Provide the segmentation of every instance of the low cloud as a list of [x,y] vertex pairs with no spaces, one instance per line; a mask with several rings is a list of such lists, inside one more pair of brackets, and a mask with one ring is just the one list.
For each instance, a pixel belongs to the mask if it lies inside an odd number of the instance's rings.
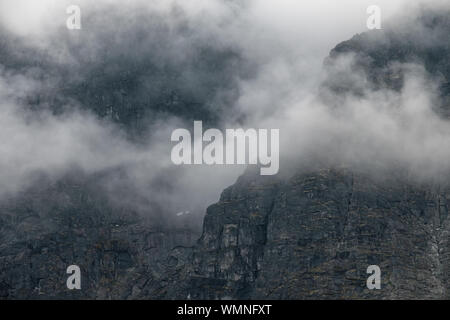
[[[322,63],[332,47],[356,33],[365,31],[367,2],[347,0],[339,3],[284,1],[271,2],[253,0],[244,5],[234,1],[133,1],[125,6],[115,1],[77,2],[82,8],[82,31],[65,30],[65,3],[51,1],[28,5],[24,2],[1,1],[2,23],[3,50],[10,53],[13,48],[18,55],[5,55],[0,74],[0,196],[10,195],[31,186],[34,172],[43,172],[55,181],[75,167],[88,174],[108,172],[102,181],[103,191],[111,195],[111,201],[132,206],[141,213],[148,214],[148,203],[157,203],[160,209],[174,216],[180,212],[203,212],[207,205],[217,200],[222,189],[233,182],[245,168],[241,166],[205,166],[175,167],[170,159],[170,133],[177,128],[191,128],[193,118],[205,117],[213,125],[224,128],[280,128],[282,171],[292,174],[295,167],[318,159],[326,165],[347,165],[362,168],[385,168],[393,165],[407,168],[421,178],[437,177],[448,171],[450,131],[447,120],[435,113],[439,82],[430,76],[422,65],[411,62],[389,66],[404,73],[404,85],[400,91],[373,88],[367,81],[364,72],[348,72],[356,57],[346,54],[335,61],[335,69],[324,71]],[[339,95],[329,90],[328,102],[320,97],[319,87],[332,76],[339,83],[353,83],[363,95]],[[381,1],[380,6],[386,19],[407,4]],[[141,129],[137,135],[129,130],[137,122]],[[402,16],[404,26],[408,28],[408,17]],[[135,115],[126,110],[140,110],[142,114]],[[420,31],[431,32],[417,25]]]

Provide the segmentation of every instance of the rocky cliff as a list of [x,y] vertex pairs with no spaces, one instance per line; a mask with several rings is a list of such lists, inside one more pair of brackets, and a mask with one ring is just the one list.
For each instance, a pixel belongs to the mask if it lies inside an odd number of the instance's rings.
[[[418,185],[394,174],[384,179],[377,178],[340,168],[298,174],[286,181],[266,179],[251,175],[241,177],[236,184],[224,191],[219,202],[208,209],[201,238],[192,250],[192,262],[187,266],[181,266],[184,288],[172,291],[176,298],[218,299],[231,298],[282,299],[373,299],[448,298],[448,280],[450,247],[448,241],[450,229],[448,214],[449,188],[443,188],[436,185]],[[371,265],[379,265],[382,271],[382,289],[370,291],[366,288],[367,268]]]

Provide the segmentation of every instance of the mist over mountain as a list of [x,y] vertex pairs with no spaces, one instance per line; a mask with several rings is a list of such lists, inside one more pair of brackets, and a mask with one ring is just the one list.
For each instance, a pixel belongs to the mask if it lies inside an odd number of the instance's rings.
[[[448,184],[450,147],[449,104],[449,53],[450,9],[445,2],[432,1],[400,11],[386,4],[386,14],[397,14],[380,29],[351,36],[365,28],[365,3],[323,7],[323,3],[300,5],[287,0],[275,8],[263,1],[251,1],[246,5],[233,1],[133,1],[127,7],[110,1],[82,2],[83,30],[73,31],[65,29],[65,3],[46,2],[46,10],[22,2],[17,6],[0,0],[0,8],[9,13],[0,26],[0,224],[0,298],[184,299],[267,298],[284,299],[325,298],[448,298]],[[202,120],[207,128],[280,128],[281,173],[275,177],[260,177],[254,167],[175,167],[170,160],[170,133],[176,128],[191,128],[193,120]],[[366,268],[373,263],[381,266],[386,281],[384,290],[374,294],[365,288]],[[67,265],[78,264],[83,272],[83,291],[67,291],[65,280]],[[22,24],[11,18],[23,14]],[[344,13],[355,14],[353,21]]]
[[[325,61],[326,76],[319,91],[320,101],[327,106],[326,113],[318,113],[343,122],[336,134],[337,148],[325,152],[317,146],[312,158],[318,160],[314,166],[305,161],[289,178],[262,178],[249,171],[223,192],[220,201],[208,208],[201,237],[191,251],[191,264],[178,265],[179,276],[169,287],[169,297],[205,299],[448,299],[448,222],[448,170],[444,162],[447,157],[436,150],[448,143],[448,94],[446,87],[448,76],[448,10],[423,7],[410,18],[383,30],[363,33],[337,45]],[[383,273],[382,290],[371,291],[366,286],[367,268],[370,264],[380,266]],[[357,126],[348,128],[348,136],[342,133],[346,126]],[[323,158],[327,154],[339,157]],[[418,152],[426,152],[422,159]],[[341,155],[350,151],[346,158]]]

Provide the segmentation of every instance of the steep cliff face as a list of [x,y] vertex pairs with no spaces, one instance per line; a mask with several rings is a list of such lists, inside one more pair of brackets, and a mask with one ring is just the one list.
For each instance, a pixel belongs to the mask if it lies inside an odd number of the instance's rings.
[[[431,185],[418,186],[398,176],[392,176],[382,180],[344,169],[325,169],[315,172],[298,174],[287,181],[269,181],[263,178],[246,176],[240,178],[237,184],[223,192],[220,202],[210,207],[205,218],[203,234],[192,252],[192,262],[185,274],[184,291],[175,297],[182,298],[218,299],[229,298],[286,299],[396,298],[447,298],[450,247],[448,241],[450,222],[448,218],[448,202],[450,198],[450,189]],[[382,289],[373,291],[366,289],[367,269],[371,265],[379,265],[382,271]]]
[[[122,208],[113,205],[96,187],[95,178],[81,177],[77,178],[69,177],[57,182],[41,180],[41,184],[1,203],[0,226],[0,298],[13,299],[47,299],[51,298],[68,299],[125,299],[143,296],[158,298],[163,297],[164,291],[159,292],[164,285],[167,256],[172,249],[178,246],[192,246],[199,237],[199,230],[191,221],[180,218],[177,224],[167,224],[153,214],[148,219],[126,207]],[[66,270],[69,265],[78,265],[81,270],[81,290],[68,290],[66,284],[67,277]]]
[[[382,179],[344,169],[326,169],[307,173],[300,173],[287,180],[264,177],[249,173],[241,177],[236,184],[224,191],[219,202],[208,208],[201,237],[189,228],[154,228],[129,214],[112,212],[98,199],[87,199],[87,194],[80,190],[77,197],[70,197],[57,186],[53,194],[47,188],[50,204],[40,202],[34,193],[29,194],[30,202],[14,201],[2,207],[0,293],[3,298],[62,298],[213,299],[240,298],[274,299],[349,298],[448,298],[450,259],[448,205],[450,198],[450,188],[434,185],[418,185],[395,175]],[[65,286],[65,270],[69,264],[79,264],[83,271],[83,291],[69,291]],[[379,265],[382,272],[382,289],[371,291],[366,288],[367,266]]]

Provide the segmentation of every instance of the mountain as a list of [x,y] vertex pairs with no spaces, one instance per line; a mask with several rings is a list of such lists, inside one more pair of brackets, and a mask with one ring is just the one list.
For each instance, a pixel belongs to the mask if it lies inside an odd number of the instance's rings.
[[[439,299],[448,299],[449,246],[448,239],[450,228],[448,216],[449,185],[445,179],[420,182],[412,178],[406,169],[396,167],[375,173],[347,167],[325,167],[308,171],[301,170],[287,179],[262,178],[250,173],[241,177],[236,184],[223,192],[219,202],[208,208],[201,237],[192,250],[190,264],[179,267],[180,277],[167,297],[202,299]],[[406,24],[400,24],[382,31],[373,31],[361,34],[337,45],[324,63],[328,74],[321,91],[323,99],[348,95],[365,96],[367,86],[372,91],[384,90],[399,91],[404,87],[405,71],[402,66],[412,64],[423,66],[428,77],[439,83],[438,92],[440,99],[435,111],[445,119],[449,116],[450,45],[448,38],[450,23],[448,12],[437,12],[424,9],[419,16]],[[369,290],[366,285],[367,270],[370,265],[379,265],[382,273],[382,290]],[[343,69],[339,59],[352,57],[350,64]],[[363,84],[352,82],[355,73]]]
[[[418,182],[405,171],[396,167],[378,175],[343,166],[294,171],[289,177],[261,177],[251,168],[232,186],[223,191],[219,202],[207,208],[202,231],[186,216],[175,222],[164,220],[165,209],[149,203],[152,218],[146,219],[129,207],[112,205],[100,188],[101,175],[92,176],[76,171],[56,181],[37,175],[35,185],[0,202],[0,299],[77,298],[102,299],[211,299],[243,298],[268,299],[397,299],[420,298],[428,299],[449,298],[450,246],[448,242],[450,229],[449,211],[450,185],[440,182]],[[346,74],[360,73],[373,90],[400,90],[403,85],[403,70],[396,68],[396,63],[414,63],[422,65],[432,78],[439,80],[442,100],[436,111],[447,118],[450,75],[449,14],[424,11],[415,21],[402,27],[364,33],[337,45],[324,64],[330,75],[323,84],[323,99],[331,92],[335,95],[365,95],[356,82],[342,81]],[[193,105],[201,105],[199,113],[207,119],[215,118],[205,111],[216,86],[228,79],[233,92],[232,75],[240,66],[234,52],[221,53],[198,49],[201,54],[211,54],[201,85],[205,83],[207,99],[185,96],[189,90],[157,91],[147,106],[142,83],[133,78],[143,70],[139,66],[131,67],[121,53],[102,56],[106,63],[95,69],[89,63],[78,80],[62,88],[66,95],[91,106],[100,117],[110,116],[127,127],[133,128],[141,112],[160,112],[162,104],[171,105],[170,111],[181,117],[197,117],[189,113]],[[66,289],[66,267],[77,263],[82,271],[82,291]],[[148,83],[171,84],[173,79],[183,80],[183,72],[156,69]],[[381,267],[381,290],[367,290],[367,268],[370,264]],[[336,70],[338,58],[348,54],[356,56],[348,70]],[[14,69],[30,59],[26,55],[23,60],[6,53],[4,65]],[[149,68],[159,68],[151,59],[145,64]],[[45,71],[44,59],[36,62]],[[51,91],[39,99],[51,99]],[[197,62],[201,65],[205,58],[200,54]],[[415,34],[418,30],[426,33],[427,37]],[[225,78],[215,78],[216,71]],[[119,70],[107,68],[117,64]],[[409,28],[417,23],[421,28]],[[59,104],[49,101],[51,107]]]

